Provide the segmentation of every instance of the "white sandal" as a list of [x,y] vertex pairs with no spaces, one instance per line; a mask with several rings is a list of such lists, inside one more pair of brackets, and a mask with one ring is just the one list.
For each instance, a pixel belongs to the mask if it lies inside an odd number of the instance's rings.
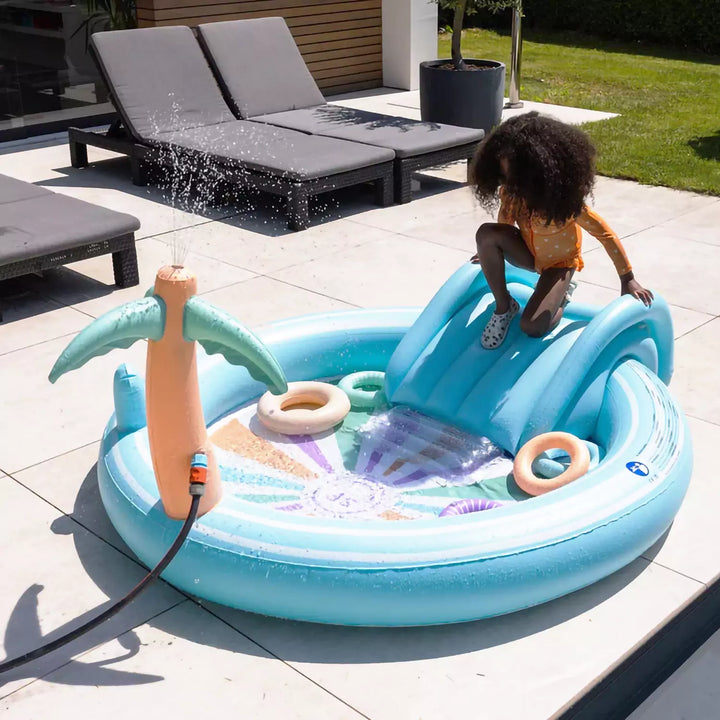
[[569,285],[563,300],[560,306],[563,310],[569,303],[573,293],[577,287],[577,282],[573,281],[570,281]]
[[519,305],[515,299],[511,297],[508,311],[502,314],[493,313],[484,330],[481,339],[481,344],[484,349],[490,350],[497,349],[504,341],[512,320],[520,309]]

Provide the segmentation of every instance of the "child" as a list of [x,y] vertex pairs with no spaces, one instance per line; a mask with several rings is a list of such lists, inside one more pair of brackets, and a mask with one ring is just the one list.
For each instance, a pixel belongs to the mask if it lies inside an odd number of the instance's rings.
[[531,111],[517,116],[498,126],[481,145],[470,163],[469,175],[475,194],[486,209],[496,206],[499,196],[500,205],[497,223],[484,223],[476,233],[477,252],[471,260],[480,263],[496,302],[496,308],[482,335],[481,344],[486,349],[497,349],[504,340],[512,319],[519,310],[519,304],[509,295],[505,278],[505,260],[518,267],[538,272],[540,276],[521,318],[520,327],[528,335],[541,338],[558,324],[575,285],[572,281],[573,273],[584,266],[581,254],[582,227],[597,238],[611,257],[621,281],[621,294],[630,294],[649,307],[654,295],[637,282],[619,238],[598,215],[585,205],[585,199],[593,187],[595,150],[589,139],[581,130]]

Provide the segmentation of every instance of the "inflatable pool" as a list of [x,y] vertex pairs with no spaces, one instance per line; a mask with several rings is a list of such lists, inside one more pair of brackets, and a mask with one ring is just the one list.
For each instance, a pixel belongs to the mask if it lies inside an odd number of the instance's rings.
[[[353,384],[354,407],[337,428],[314,434],[281,435],[257,422],[257,404],[267,387],[221,357],[203,355],[198,362],[202,407],[222,479],[222,500],[197,521],[184,546],[162,577],[193,595],[248,611],[300,620],[351,625],[406,626],[466,621],[508,613],[556,598],[599,580],[637,558],[668,529],[687,489],[693,456],[684,418],[666,388],[672,369],[672,329],[667,305],[659,297],[650,309],[626,296],[601,309],[571,302],[560,325],[545,339],[525,337],[515,322],[502,349],[485,352],[477,342],[493,301],[479,267],[469,264],[460,268],[423,311],[403,309],[364,310],[306,317],[273,324],[258,334],[290,381],[322,379],[348,387],[347,375],[370,370],[375,384],[384,372],[384,389]],[[132,550],[150,567],[162,556],[177,532],[180,522],[167,518],[157,490],[144,416],[144,379],[123,366],[116,375],[116,413],[105,428],[98,466],[100,494],[111,521]],[[529,438],[551,430],[565,430],[586,441],[592,452],[591,470],[575,482],[538,497],[527,496],[512,479],[512,457]],[[510,291],[523,306],[532,291],[532,275],[509,268]]]

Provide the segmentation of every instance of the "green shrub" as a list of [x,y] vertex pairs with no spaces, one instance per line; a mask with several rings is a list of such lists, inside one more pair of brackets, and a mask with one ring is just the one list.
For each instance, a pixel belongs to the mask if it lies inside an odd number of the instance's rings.
[[[583,0],[523,0],[523,27],[550,30],[571,30],[608,38],[648,42],[679,47],[709,53],[720,54],[720,0]],[[506,11],[497,16],[482,11],[468,18],[468,24],[484,27],[501,28],[510,31],[510,17]]]

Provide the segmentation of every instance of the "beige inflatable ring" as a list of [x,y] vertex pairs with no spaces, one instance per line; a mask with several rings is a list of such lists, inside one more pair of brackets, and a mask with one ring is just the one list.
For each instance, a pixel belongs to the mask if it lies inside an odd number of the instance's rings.
[[333,427],[343,420],[350,410],[351,406],[347,394],[340,389],[328,383],[313,381],[289,382],[287,393],[277,395],[267,392],[260,398],[257,409],[258,420],[269,429],[282,434],[291,435],[311,434],[323,432]]
[[[575,480],[583,475],[588,471],[590,462],[590,454],[586,444],[572,434],[561,432],[551,432],[536,436],[526,443],[517,454],[514,460],[513,471],[514,477],[518,486],[527,493],[534,496],[540,495],[563,486]],[[532,464],[536,457],[544,451],[555,448],[563,449],[568,452],[571,462],[567,470],[553,479],[538,478],[532,471]]]

